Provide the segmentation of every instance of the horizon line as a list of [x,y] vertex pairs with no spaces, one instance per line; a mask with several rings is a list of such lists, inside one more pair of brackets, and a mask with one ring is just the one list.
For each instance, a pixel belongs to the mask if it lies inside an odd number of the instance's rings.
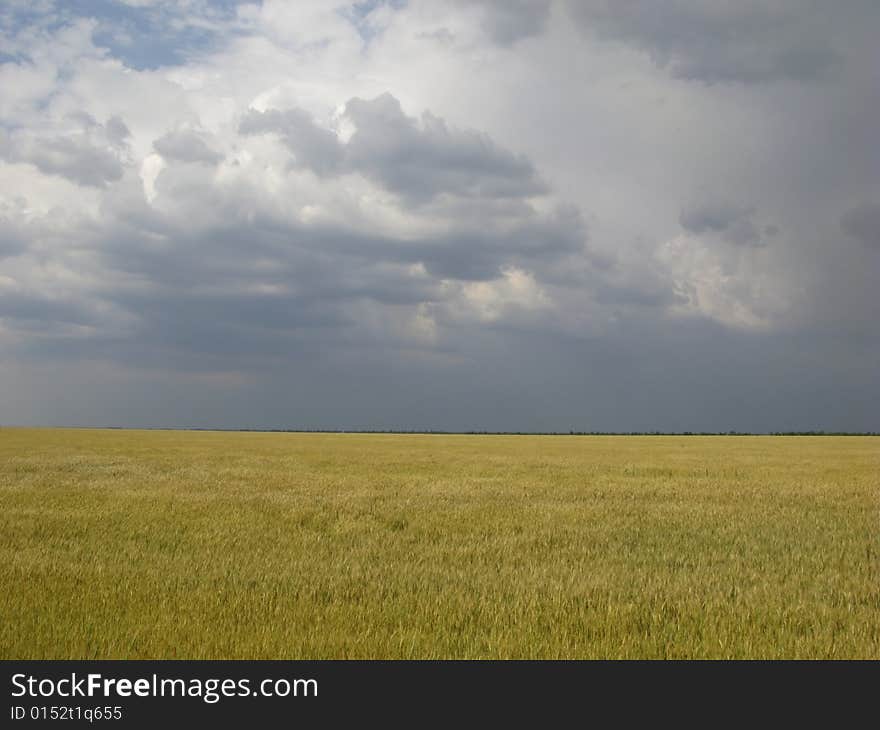
[[135,426],[103,425],[32,425],[0,424],[0,429],[51,429],[141,431],[170,431],[248,433],[360,434],[369,435],[489,435],[508,436],[876,436],[880,436],[879,431],[800,430],[778,430],[758,431],[722,430],[714,431],[692,430],[671,431],[661,430],[571,430],[548,431],[475,429],[471,430],[381,428],[357,428],[253,427]]

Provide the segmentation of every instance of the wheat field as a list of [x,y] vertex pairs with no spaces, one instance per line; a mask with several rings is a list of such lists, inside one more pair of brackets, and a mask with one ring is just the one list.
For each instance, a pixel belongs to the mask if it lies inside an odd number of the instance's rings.
[[0,658],[880,658],[880,439],[869,437],[378,435],[95,430],[0,429]]

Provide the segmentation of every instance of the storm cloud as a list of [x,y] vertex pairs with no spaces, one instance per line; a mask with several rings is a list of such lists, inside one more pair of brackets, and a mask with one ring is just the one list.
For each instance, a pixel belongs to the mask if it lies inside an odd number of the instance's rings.
[[880,100],[872,62],[880,11],[870,2],[674,3],[533,1],[339,2],[60,3],[13,4],[0,12],[0,327],[0,405],[5,423],[536,430],[878,430],[880,218],[876,125]]

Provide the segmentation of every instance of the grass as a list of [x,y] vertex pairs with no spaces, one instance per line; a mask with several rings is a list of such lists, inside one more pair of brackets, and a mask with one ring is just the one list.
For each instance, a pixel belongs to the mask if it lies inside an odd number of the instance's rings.
[[880,658],[880,439],[868,437],[663,437],[355,435],[1,429],[0,442],[0,658]]

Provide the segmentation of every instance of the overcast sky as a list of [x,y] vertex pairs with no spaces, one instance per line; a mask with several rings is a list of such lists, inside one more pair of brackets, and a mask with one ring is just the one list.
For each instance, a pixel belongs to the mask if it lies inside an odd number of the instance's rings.
[[4,0],[0,5],[0,424],[535,430],[880,430],[880,4],[874,0],[536,0],[316,1]]

